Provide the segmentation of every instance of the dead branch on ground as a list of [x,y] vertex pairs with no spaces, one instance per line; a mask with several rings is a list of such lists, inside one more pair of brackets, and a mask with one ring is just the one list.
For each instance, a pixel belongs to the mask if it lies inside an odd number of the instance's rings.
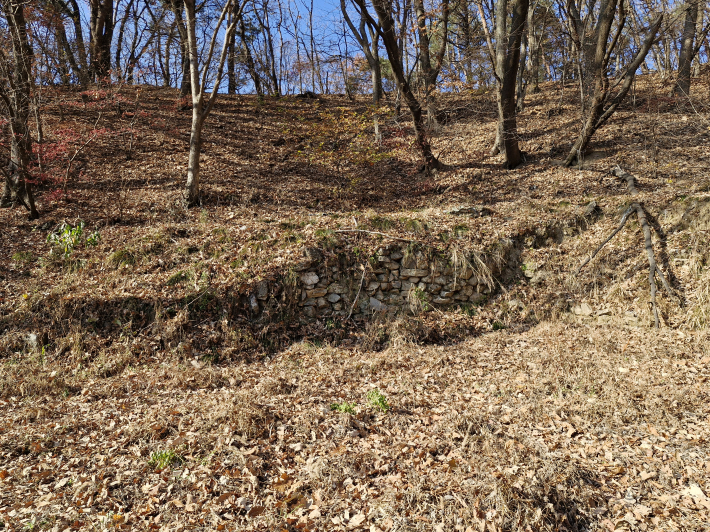
[[[666,291],[673,297],[680,300],[670,285],[662,271],[657,265],[653,248],[651,229],[647,220],[645,209],[642,203],[634,201],[629,206],[624,213],[617,228],[613,231],[577,269],[576,275],[600,252],[602,248],[618,234],[625,225],[630,215],[635,211],[644,235],[646,253],[649,266],[649,278],[651,298],[655,328],[659,328],[659,322],[656,298],[657,293],[656,278],[657,275]],[[625,171],[618,164],[612,171],[613,175],[625,181],[631,197],[636,197],[639,193],[636,188],[634,176]]]

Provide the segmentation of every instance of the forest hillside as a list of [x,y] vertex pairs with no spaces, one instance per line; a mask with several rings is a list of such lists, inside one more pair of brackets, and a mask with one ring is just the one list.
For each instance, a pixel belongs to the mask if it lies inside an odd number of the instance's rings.
[[[53,178],[33,187],[39,219],[18,208],[0,210],[0,521],[7,530],[475,530],[703,530],[710,518],[708,372],[710,181],[710,106],[698,99],[668,97],[662,78],[638,77],[633,92],[595,137],[587,154],[570,168],[562,165],[579,127],[578,90],[575,83],[545,82],[517,117],[524,164],[505,170],[504,155],[489,156],[498,118],[493,91],[440,95],[440,127],[429,140],[441,167],[423,167],[414,150],[411,118],[361,98],[220,96],[204,129],[201,153],[201,206],[186,209],[183,194],[192,111],[174,90],[128,85],[82,91],[43,89],[44,172]],[[700,79],[694,89],[707,95],[710,87]],[[649,283],[649,259],[659,270]]]

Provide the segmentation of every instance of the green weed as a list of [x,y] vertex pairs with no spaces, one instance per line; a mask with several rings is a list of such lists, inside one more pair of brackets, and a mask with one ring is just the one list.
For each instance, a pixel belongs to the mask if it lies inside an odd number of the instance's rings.
[[377,409],[383,412],[387,412],[390,408],[389,404],[386,397],[376,388],[369,391],[367,397],[368,402],[372,407]]
[[341,402],[343,403],[334,403],[330,405],[330,410],[354,415],[356,414],[356,403]]
[[149,466],[155,469],[163,469],[184,462],[183,458],[173,450],[169,449],[152,453],[148,462]]

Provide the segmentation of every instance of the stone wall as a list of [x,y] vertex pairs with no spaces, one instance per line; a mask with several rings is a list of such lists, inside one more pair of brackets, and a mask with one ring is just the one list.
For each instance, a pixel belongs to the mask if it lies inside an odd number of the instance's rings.
[[431,251],[421,250],[412,251],[406,246],[391,245],[380,249],[372,256],[346,258],[345,254],[332,254],[328,259],[318,249],[304,249],[304,257],[279,282],[261,281],[249,297],[252,315],[259,315],[271,308],[287,305],[297,309],[297,313],[308,319],[351,316],[356,319],[363,319],[372,313],[396,309],[444,307],[465,304],[480,304],[492,293],[494,276],[500,275],[507,265],[505,256],[502,261],[485,261],[472,257],[458,257],[455,265],[450,259],[435,256]]

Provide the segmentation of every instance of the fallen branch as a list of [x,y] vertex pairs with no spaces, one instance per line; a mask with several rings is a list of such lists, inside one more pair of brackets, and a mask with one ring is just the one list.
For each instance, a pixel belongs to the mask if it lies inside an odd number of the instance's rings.
[[355,306],[358,300],[361,291],[363,286],[364,280],[366,273],[366,269],[363,265],[362,267],[362,271],[363,269],[360,286],[349,312],[348,316],[347,316],[346,320],[349,320],[352,315]]
[[[591,255],[578,268],[576,274],[578,275],[584,266],[588,264],[601,250],[625,225],[631,213],[635,212],[644,235],[645,248],[649,265],[649,277],[651,300],[654,318],[654,324],[655,328],[659,328],[659,321],[656,297],[657,293],[656,276],[657,275],[666,291],[672,296],[679,299],[671,287],[662,271],[657,265],[653,248],[651,229],[647,221],[645,209],[641,203],[633,201],[623,214],[618,226]],[[636,197],[639,193],[635,185],[635,180],[634,176],[625,171],[618,164],[612,171],[613,175],[625,181],[631,197]]]

